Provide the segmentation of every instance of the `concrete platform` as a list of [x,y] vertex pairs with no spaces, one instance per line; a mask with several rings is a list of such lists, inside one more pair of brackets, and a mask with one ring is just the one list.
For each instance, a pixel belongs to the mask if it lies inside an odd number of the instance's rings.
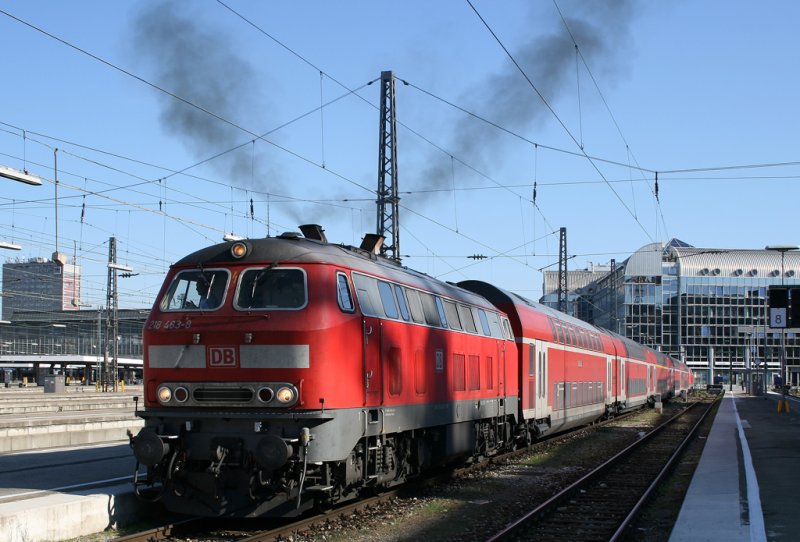
[[[57,541],[98,533],[112,526],[126,525],[146,515],[161,513],[161,506],[147,505],[134,497],[130,480],[135,460],[127,445],[127,430],[136,434],[144,422],[135,415],[134,396],[142,396],[141,386],[128,388],[125,392],[99,392],[92,387],[69,386],[61,393],[45,393],[42,387],[0,388],[0,507],[0,541],[17,542]],[[81,445],[96,445],[102,443],[118,443],[106,452],[86,448],[82,449],[60,448]],[[94,482],[102,478],[104,485],[98,489]]]
[[766,396],[749,396],[738,390],[726,391],[681,511],[670,538],[670,542],[707,541],[794,541],[800,529],[800,432],[800,401],[790,398],[790,412],[777,412],[779,394],[771,393]]
[[40,497],[4,503],[0,503],[0,539],[6,542],[36,542],[65,540],[101,532],[111,527],[131,524],[150,512],[152,506],[141,502],[132,494],[130,483],[87,492],[69,493],[51,493]]
[[61,541],[103,532],[110,527],[125,527],[139,523],[145,518],[157,521],[167,518],[161,503],[149,504],[136,498],[132,492],[132,474],[136,463],[127,440],[121,442],[0,454],[0,541],[27,542]]
[[80,386],[69,386],[64,392],[45,394],[43,388],[0,388],[0,453],[123,440],[128,430],[137,433],[144,421],[135,416],[134,396],[141,396],[141,386],[123,392],[100,392]]

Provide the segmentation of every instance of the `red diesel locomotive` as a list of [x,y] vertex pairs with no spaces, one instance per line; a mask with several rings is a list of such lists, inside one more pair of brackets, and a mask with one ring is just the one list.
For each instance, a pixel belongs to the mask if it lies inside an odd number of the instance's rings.
[[144,428],[131,440],[137,464],[134,486],[140,497],[161,499],[169,510],[198,516],[282,516],[355,497],[363,491],[397,484],[429,467],[460,457],[487,456],[528,443],[538,436],[593,421],[601,417],[687,391],[692,382],[691,374],[681,362],[484,282],[444,283],[378,256],[375,236],[368,236],[360,248],[329,244],[319,226],[302,226],[303,233],[218,244],[192,253],[172,266],[144,328]]

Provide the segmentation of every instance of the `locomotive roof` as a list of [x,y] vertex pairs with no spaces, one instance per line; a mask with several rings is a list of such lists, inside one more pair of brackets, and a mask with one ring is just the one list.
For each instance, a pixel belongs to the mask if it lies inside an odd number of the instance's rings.
[[[494,308],[487,300],[471,291],[463,289],[454,284],[441,281],[366,250],[342,244],[334,244],[321,240],[307,238],[298,233],[286,233],[281,236],[226,242],[206,247],[187,255],[175,263],[173,267],[228,265],[234,264],[238,265],[323,263],[330,264],[383,277],[396,282],[467,302],[484,308]],[[238,242],[244,242],[248,247],[247,255],[239,259],[232,257],[231,247]]]

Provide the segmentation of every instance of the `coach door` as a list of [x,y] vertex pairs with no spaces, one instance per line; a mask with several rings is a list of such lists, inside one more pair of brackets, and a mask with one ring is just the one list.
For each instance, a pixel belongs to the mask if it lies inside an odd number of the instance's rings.
[[522,373],[522,377],[521,381],[522,387],[521,391],[522,395],[522,406],[525,418],[532,418],[535,414],[532,409],[535,409],[537,392],[536,388],[537,380],[536,376],[537,370],[537,355],[538,349],[533,341],[523,345],[523,352],[527,351],[527,356],[522,356],[525,361],[520,369]]
[[540,341],[536,341],[536,357],[535,386],[536,392],[535,405],[536,419],[545,419],[549,414],[548,410],[549,374],[547,358],[547,350]]

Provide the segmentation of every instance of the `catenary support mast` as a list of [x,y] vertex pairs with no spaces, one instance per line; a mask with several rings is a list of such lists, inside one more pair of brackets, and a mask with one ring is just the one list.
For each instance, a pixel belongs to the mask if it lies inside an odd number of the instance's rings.
[[566,231],[566,227],[560,227],[560,234],[558,269],[558,311],[567,312],[568,308],[567,260]]
[[400,263],[399,220],[399,210],[397,159],[396,123],[395,114],[395,80],[392,71],[383,71],[381,75],[381,86],[380,121],[378,178],[377,205],[377,233],[386,239],[380,250],[381,255],[394,260]]

